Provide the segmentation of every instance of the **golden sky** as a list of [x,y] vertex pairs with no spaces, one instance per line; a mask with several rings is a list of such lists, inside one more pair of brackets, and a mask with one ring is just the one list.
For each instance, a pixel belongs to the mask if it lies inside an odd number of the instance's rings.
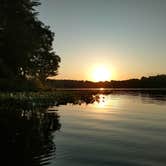
[[166,0],[94,0],[50,0],[46,1],[42,0],[42,5],[38,9],[40,13],[39,18],[46,24],[50,25],[52,30],[55,34],[54,48],[58,55],[60,55],[62,61],[60,65],[59,74],[56,78],[61,79],[94,80],[94,74],[96,69],[101,76],[101,71],[99,71],[100,66],[104,66],[106,68],[105,75],[108,71],[109,79],[115,79],[119,80],[131,78],[137,78],[144,76],[166,73],[166,68],[165,64],[166,60]]

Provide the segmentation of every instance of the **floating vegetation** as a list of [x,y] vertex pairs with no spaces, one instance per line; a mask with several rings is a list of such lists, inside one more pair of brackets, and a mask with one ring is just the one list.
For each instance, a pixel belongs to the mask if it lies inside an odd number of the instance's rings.
[[5,93],[0,93],[0,104],[2,108],[2,106],[9,107],[14,106],[23,108],[26,107],[33,107],[31,108],[38,107],[46,107],[56,105],[56,106],[61,105],[68,104],[66,103],[78,104],[87,103],[85,104],[93,103],[95,100],[94,96],[91,94],[95,94],[94,93],[85,91],[80,92],[76,91],[59,91],[55,92],[23,92]]

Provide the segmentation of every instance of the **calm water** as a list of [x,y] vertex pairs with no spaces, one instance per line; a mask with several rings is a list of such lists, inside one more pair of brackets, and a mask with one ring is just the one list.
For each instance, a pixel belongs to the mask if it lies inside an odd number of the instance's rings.
[[52,166],[109,166],[166,166],[166,93],[132,92],[111,92],[113,93],[99,94],[91,96],[94,100],[90,102],[84,98],[76,102],[69,101],[68,104],[44,108],[31,109],[15,108],[8,106],[5,108],[1,108],[0,115],[0,127],[1,135],[0,140],[1,162],[5,162],[5,165],[24,165],[28,166],[32,165],[39,166],[45,165]]

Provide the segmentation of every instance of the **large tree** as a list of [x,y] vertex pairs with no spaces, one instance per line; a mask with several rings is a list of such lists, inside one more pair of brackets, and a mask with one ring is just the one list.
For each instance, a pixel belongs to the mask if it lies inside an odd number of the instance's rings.
[[0,0],[0,77],[9,77],[29,79],[39,79],[43,81],[50,76],[54,76],[57,74],[57,70],[59,66],[60,58],[59,56],[55,54],[52,47],[52,43],[54,39],[54,33],[50,30],[49,26],[44,25],[37,17],[37,13],[35,9],[40,4],[38,0],[16,0],[18,1],[10,0]]

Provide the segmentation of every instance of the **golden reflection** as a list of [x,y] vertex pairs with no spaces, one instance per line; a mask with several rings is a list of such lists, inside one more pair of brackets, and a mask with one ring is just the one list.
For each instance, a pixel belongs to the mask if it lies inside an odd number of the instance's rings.
[[119,100],[118,96],[116,97],[112,97],[111,95],[99,94],[98,95],[94,95],[93,97],[94,103],[89,106],[96,109],[94,110],[99,110],[96,112],[100,111],[98,112],[103,111],[101,112],[105,111],[103,112],[107,111],[105,112],[109,111],[110,113],[110,110],[118,108],[121,104],[120,102],[119,104]]
[[105,95],[99,94],[101,95],[94,96],[94,101],[95,99],[94,105],[95,107],[102,108],[106,107],[109,103],[108,102],[110,101],[107,100]]

